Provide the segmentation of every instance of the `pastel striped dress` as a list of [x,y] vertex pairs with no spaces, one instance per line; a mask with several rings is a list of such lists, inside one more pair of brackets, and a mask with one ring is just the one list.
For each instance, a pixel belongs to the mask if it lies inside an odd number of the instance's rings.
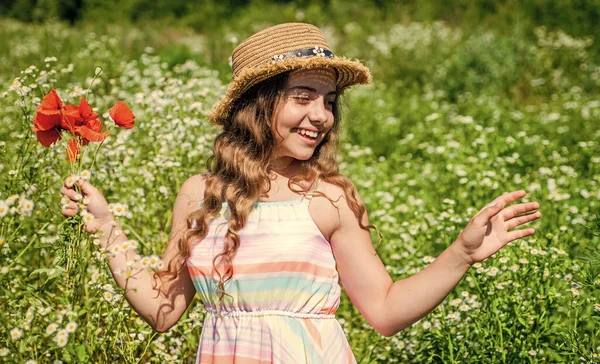
[[218,276],[212,266],[212,260],[223,248],[223,238],[227,229],[228,207],[224,204],[220,216],[211,221],[207,237],[192,247],[187,263],[191,278],[207,310],[199,345],[196,363],[230,364],[303,363],[357,363],[344,333],[334,314],[339,306],[340,296],[339,278],[331,246],[314,222],[308,210],[313,188],[302,199],[277,202],[257,202],[248,218],[246,226],[239,232],[241,243],[233,262],[233,277],[225,286],[226,293],[233,297],[225,296],[218,315],[216,304],[218,300],[217,291]]

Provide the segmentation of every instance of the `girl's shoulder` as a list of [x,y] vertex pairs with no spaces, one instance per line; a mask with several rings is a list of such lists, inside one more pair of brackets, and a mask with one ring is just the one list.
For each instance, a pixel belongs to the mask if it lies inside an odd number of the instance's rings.
[[190,177],[181,185],[178,195],[185,198],[190,201],[190,206],[196,205],[204,199],[204,195],[206,183],[206,179],[209,174],[207,172],[202,174],[197,174]]

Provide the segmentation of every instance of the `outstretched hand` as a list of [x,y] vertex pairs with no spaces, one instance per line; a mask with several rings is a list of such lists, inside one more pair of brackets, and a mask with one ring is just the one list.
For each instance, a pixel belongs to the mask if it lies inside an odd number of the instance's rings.
[[542,215],[539,211],[532,212],[539,208],[539,203],[535,202],[522,203],[510,206],[505,208],[506,205],[524,197],[527,193],[522,190],[508,193],[498,197],[492,202],[477,213],[460,234],[456,242],[458,246],[466,255],[470,261],[467,263],[472,264],[483,260],[495,253],[511,241],[534,234],[535,230],[531,228],[519,230],[508,231],[529,222],[539,219]]

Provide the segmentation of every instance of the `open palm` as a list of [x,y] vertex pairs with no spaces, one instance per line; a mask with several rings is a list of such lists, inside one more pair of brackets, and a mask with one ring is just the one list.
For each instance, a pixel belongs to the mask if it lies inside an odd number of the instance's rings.
[[535,202],[523,203],[510,206],[505,208],[506,205],[524,197],[527,193],[521,190],[508,193],[498,197],[491,203],[479,211],[460,234],[457,241],[461,249],[471,259],[470,264],[481,261],[495,253],[508,243],[514,240],[531,235],[536,231],[533,228],[511,231],[512,229],[534,220],[538,219],[542,216],[539,211],[532,212],[539,208],[539,204]]

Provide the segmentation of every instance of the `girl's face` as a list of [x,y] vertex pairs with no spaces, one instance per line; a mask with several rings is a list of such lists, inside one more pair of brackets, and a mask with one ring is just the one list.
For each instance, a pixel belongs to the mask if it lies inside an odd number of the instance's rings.
[[316,148],[322,141],[324,137],[334,125],[333,105],[337,96],[336,85],[336,75],[333,69],[322,69],[297,70],[290,73],[284,87],[284,95],[275,119],[275,135],[277,146],[276,152],[277,165],[289,165],[295,160],[309,160]]

